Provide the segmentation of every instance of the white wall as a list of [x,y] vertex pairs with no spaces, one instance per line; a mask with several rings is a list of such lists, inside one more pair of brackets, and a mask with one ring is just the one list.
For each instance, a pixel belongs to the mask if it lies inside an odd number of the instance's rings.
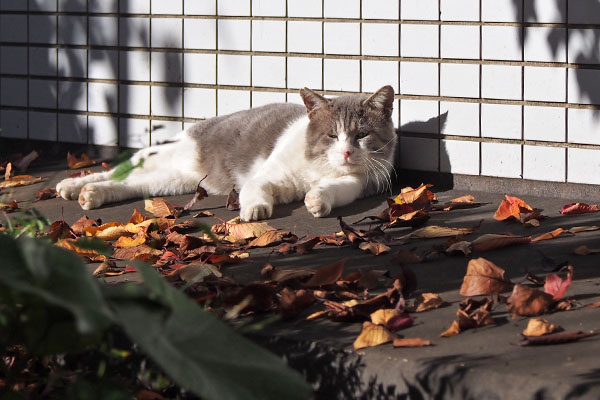
[[600,183],[600,0],[118,0],[0,0],[0,137],[7,137],[141,147],[166,139],[190,122],[272,102],[300,102],[296,89],[307,86],[331,96],[346,92],[371,92],[388,83],[398,92],[394,119],[401,135],[401,167],[411,169],[564,182]]

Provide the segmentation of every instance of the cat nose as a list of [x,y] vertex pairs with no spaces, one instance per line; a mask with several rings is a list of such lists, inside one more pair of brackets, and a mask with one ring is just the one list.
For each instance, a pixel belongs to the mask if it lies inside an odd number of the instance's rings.
[[343,154],[344,154],[344,159],[346,160],[352,155],[353,151],[346,150]]

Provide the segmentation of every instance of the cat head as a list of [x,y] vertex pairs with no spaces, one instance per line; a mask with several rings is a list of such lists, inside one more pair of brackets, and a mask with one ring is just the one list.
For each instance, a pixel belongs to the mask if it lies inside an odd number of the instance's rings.
[[389,176],[397,139],[391,117],[393,108],[394,92],[392,86],[384,86],[372,95],[356,94],[344,95],[330,100],[304,87],[300,92],[308,113],[309,121],[307,136],[306,157],[312,159],[321,159],[341,174],[361,173],[385,185],[390,181]]

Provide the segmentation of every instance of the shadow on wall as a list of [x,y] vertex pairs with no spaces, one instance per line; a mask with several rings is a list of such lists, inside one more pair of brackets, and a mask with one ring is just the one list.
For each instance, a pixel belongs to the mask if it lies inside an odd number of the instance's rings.
[[[181,109],[182,97],[179,90],[161,90],[151,94],[149,86],[131,85],[132,81],[150,81],[149,58],[140,63],[141,56],[149,56],[150,37],[148,24],[141,24],[134,18],[106,16],[62,15],[58,16],[35,14],[35,19],[30,19],[30,31],[35,30],[35,37],[30,41],[28,60],[32,75],[44,76],[44,80],[30,78],[30,107],[56,108],[58,121],[56,125],[37,120],[38,115],[49,117],[49,113],[30,113],[29,138],[65,142],[113,145],[126,144],[124,133],[132,133],[126,118],[103,115],[86,117],[82,112],[119,113],[146,115],[153,94],[163,113],[174,113]],[[154,52],[152,81],[174,82],[173,71],[182,71],[182,61],[181,50],[173,48],[174,52]],[[86,11],[86,0],[66,0],[59,2],[62,11]],[[149,121],[143,129],[139,123],[133,125],[133,129],[145,130],[135,135],[146,138],[140,144],[148,145]],[[47,38],[53,38],[58,30],[57,44],[70,46],[56,49],[44,47]],[[45,11],[44,0],[30,1],[30,11]],[[101,7],[108,10],[118,10],[119,0],[106,0]],[[6,132],[6,137],[23,137],[23,134]],[[119,50],[115,49],[117,45],[138,47]],[[182,75],[178,72],[175,82],[181,85]],[[69,45],[95,46],[92,50]],[[147,78],[135,73],[141,70],[147,74]],[[141,88],[147,89],[144,97],[139,95]],[[48,127],[58,126],[58,132],[52,135],[53,128]],[[59,78],[56,82],[50,78],[57,74]],[[89,82],[90,78],[101,81]],[[45,42],[36,42],[36,37]],[[117,137],[121,130],[121,138]],[[74,78],[66,80],[60,78]]]

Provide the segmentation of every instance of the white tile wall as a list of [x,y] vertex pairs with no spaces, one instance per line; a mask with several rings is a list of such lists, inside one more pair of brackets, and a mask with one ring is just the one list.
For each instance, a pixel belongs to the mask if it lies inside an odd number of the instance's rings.
[[286,16],[286,0],[253,0],[252,5],[252,15],[259,16]]
[[119,121],[119,145],[122,146],[132,148],[142,148],[148,146],[150,141],[149,138],[149,121],[144,119],[121,118]]
[[0,137],[6,138],[10,138],[27,139],[27,111],[7,110],[0,110],[0,120],[2,123],[2,129],[3,129],[0,133]]
[[443,172],[447,172],[459,174],[478,175],[479,173],[479,142],[469,141],[441,140],[440,159],[440,170]]
[[99,16],[97,17],[89,17],[88,21],[89,27],[89,44],[93,45],[108,46],[116,46],[118,43],[118,35],[119,31],[118,26],[118,17]]
[[181,101],[182,97],[182,89],[178,87],[171,87],[153,86],[150,91],[151,103],[151,115],[158,116],[181,117],[182,113]]
[[398,18],[399,14],[399,0],[362,0],[362,17],[366,19],[393,19]]
[[182,0],[155,0],[151,2],[151,13],[156,14],[181,14],[183,10],[182,5]]
[[252,56],[252,86],[265,87],[285,88],[286,84],[285,80],[286,72],[285,57],[258,56]]
[[567,0],[524,0],[524,4],[525,16],[532,16],[526,20],[528,22],[551,23],[562,23],[566,22],[566,14]]
[[285,52],[286,48],[286,23],[283,21],[275,21],[260,20],[256,21],[252,21],[252,49],[255,51],[278,52]]
[[118,68],[119,64],[118,59],[118,52],[115,50],[89,50],[88,55],[88,77],[95,79],[116,79],[118,75]]
[[566,71],[564,68],[542,67],[530,67],[526,66],[524,73],[524,96],[525,100],[531,100],[557,102],[562,102],[566,101]]
[[483,59],[492,60],[513,60],[515,61],[522,60],[522,47],[519,34],[521,28],[509,26],[482,26],[482,55]]
[[227,50],[237,50],[246,51],[250,50],[250,21],[246,20],[218,20],[218,49]]
[[58,15],[58,44],[83,45],[87,45],[87,17],[83,16],[63,15]]
[[29,15],[29,42],[35,43],[54,44],[57,42],[57,16],[37,15]]
[[479,137],[479,112],[480,106],[478,103],[458,102],[448,102],[444,101],[440,103],[440,115],[444,122],[441,126],[441,133],[448,135],[469,136]]
[[288,31],[287,44],[289,52],[302,53],[321,53],[323,48],[323,41],[322,37],[323,25],[321,22],[303,21],[290,21],[288,24]]
[[439,35],[438,31],[439,27],[436,25],[401,24],[401,47],[400,51],[402,57],[439,57]]
[[570,143],[593,144],[600,145],[600,110],[574,109],[570,109],[567,111],[568,117],[568,130],[569,134],[568,138]]
[[482,0],[481,7],[482,21],[491,22],[519,22],[520,11],[522,8],[522,0]]
[[394,88],[394,92],[398,93],[399,85],[398,87],[399,77],[399,62],[395,61],[364,60],[362,63],[361,73],[362,71],[362,92],[376,92],[381,86],[390,85]]
[[209,19],[192,19],[188,18],[184,20],[184,47],[188,49],[216,49],[216,21]]
[[523,151],[523,178],[536,180],[564,182],[566,175],[566,148],[553,147],[535,146],[525,145]]
[[[121,12],[125,13],[146,14],[150,12],[150,2],[143,0],[120,0],[119,4]],[[200,2],[203,3],[205,2]]]
[[568,22],[575,24],[600,24],[600,6],[596,0],[569,0],[569,11]]
[[70,114],[58,114],[58,139],[60,142],[83,143],[87,143],[88,138],[87,131],[87,117],[82,115]]
[[438,102],[429,100],[405,100],[400,103],[400,128],[401,132],[422,133],[431,133],[435,134],[439,133],[438,118]]
[[88,143],[98,145],[114,146],[118,144],[118,119],[113,117],[101,116],[88,116]]
[[[136,81],[150,81],[150,52],[134,51],[122,51],[120,55],[120,62],[119,66],[120,70],[119,74],[121,79]],[[157,53],[154,55],[158,57]]]
[[182,79],[182,54],[174,52],[152,52],[150,55],[150,60],[151,70],[150,77],[152,81],[171,82],[180,82]]
[[216,89],[192,88],[184,88],[184,117],[189,118],[210,118],[216,116]]
[[566,62],[567,58],[566,45],[567,38],[566,33],[566,29],[560,28],[538,27],[527,27],[525,30],[525,39],[524,56],[526,61],[559,62]]
[[58,90],[58,105],[59,109],[64,110],[87,111],[87,85],[83,82],[79,82],[59,81]]
[[559,142],[564,142],[566,138],[565,131],[566,110],[560,107],[524,106],[524,138],[527,140],[533,140]]
[[421,138],[407,137],[400,137],[400,168],[428,171],[437,171],[439,162],[439,140]]
[[404,20],[439,20],[439,15],[438,0],[401,0],[401,18]]
[[489,143],[483,142],[481,145],[481,175],[488,176],[514,178],[521,178],[521,161],[522,157],[521,150],[521,146],[517,144],[497,143]]
[[25,107],[27,104],[27,80],[23,79],[13,78],[0,78],[0,87],[3,89],[0,93],[0,105],[13,106],[20,106]]
[[567,151],[567,181],[574,183],[600,184],[600,150],[592,149],[568,148]]
[[217,109],[218,115],[224,115],[238,111],[250,108],[250,91],[228,90],[218,90],[217,95]]
[[152,120],[151,123],[150,141],[151,145],[159,144],[172,139],[183,129],[182,122],[177,121]]
[[120,85],[119,92],[119,111],[127,114],[148,115],[150,110],[149,108],[150,102],[150,87],[143,85]]
[[322,7],[322,0],[287,0],[288,16],[293,17],[322,17],[323,12]]
[[239,85],[246,86],[250,85],[251,65],[250,66],[251,56],[220,54],[217,57],[217,83],[223,85]]
[[59,48],[57,53],[58,61],[58,75],[62,77],[85,78],[87,75],[87,57],[88,51],[85,49]]
[[114,113],[118,111],[117,85],[113,84],[96,82],[90,82],[88,85],[88,111],[97,112]]
[[151,46],[155,48],[180,48],[182,45],[182,31],[183,23],[182,19],[170,18],[151,18]]
[[217,11],[218,15],[231,16],[250,16],[250,0],[219,0],[217,3]]
[[360,18],[360,0],[324,0],[324,16],[327,18]]
[[479,0],[441,0],[440,7],[440,16],[442,21],[479,21]]
[[475,64],[441,64],[440,69],[440,93],[442,96],[457,97],[471,97],[475,98],[479,97],[479,74],[480,66]]
[[399,47],[398,43],[399,37],[399,28],[397,24],[373,23],[364,23],[362,26],[362,55],[387,56],[399,56]]
[[592,104],[596,104],[600,103],[600,70],[582,69],[568,69],[568,84],[569,88],[568,95],[568,102],[571,103]]
[[[28,56],[27,47],[0,46],[0,73],[9,74],[18,74],[27,70]],[[28,51],[35,55],[37,48],[32,48]],[[44,48],[41,54],[46,55],[46,51]]]
[[57,104],[57,81],[53,80],[45,80],[29,79],[29,105],[33,107],[50,108],[56,108]]
[[329,54],[337,54],[356,55],[360,54],[360,23],[342,23],[326,22],[324,25],[324,53]]
[[[121,18],[119,21],[120,26],[119,33],[120,38],[119,39],[121,45],[131,47],[147,47],[150,43],[150,21],[148,18],[134,17],[130,17],[126,18]],[[212,43],[215,43],[214,39]],[[212,32],[214,32],[213,28]]]
[[216,62],[217,56],[214,54],[185,53],[184,56],[184,80],[186,83],[203,84],[216,84]]
[[[55,12],[58,10],[57,7],[57,1],[55,0],[29,0],[29,10],[32,11],[40,11]],[[19,0],[16,0],[22,3],[24,2],[20,0]],[[0,6],[1,10],[2,6]]]
[[37,112],[30,111],[29,114],[29,139],[37,140],[56,141],[57,137],[57,113]]
[[251,99],[252,99],[252,108],[254,108],[269,104],[276,103],[286,103],[286,93],[269,92],[253,91]]
[[441,57],[444,58],[467,59],[480,59],[480,26],[448,25],[441,25]]
[[421,62],[400,62],[400,93],[405,94],[426,95],[430,95],[434,96],[438,94],[438,64]]
[[322,89],[322,79],[323,59],[310,58],[290,57],[287,60],[287,87],[294,89],[306,87],[313,89]]
[[324,59],[324,90],[330,90],[339,91],[356,92],[360,91],[360,62],[357,60],[335,59]]
[[116,13],[118,10],[118,0],[88,0],[88,11],[96,13]]
[[568,55],[568,62],[572,63],[593,64],[600,62],[600,41],[596,38],[600,38],[600,29],[570,29],[569,32]]
[[[57,48],[44,48],[30,47],[29,52],[29,73],[33,75],[56,76],[58,63],[57,56]],[[13,73],[22,73],[26,70],[26,66],[24,66],[19,70],[13,71]],[[15,60],[20,64],[20,59]],[[14,61],[10,60],[8,61],[12,63]]]
[[488,137],[510,139],[521,139],[522,112],[521,106],[516,105],[496,104],[481,104],[481,136]]
[[482,65],[482,71],[481,94],[483,98],[499,99],[518,100],[522,99],[522,67],[518,66],[496,65]]
[[20,15],[17,14],[13,15],[0,15],[0,40],[4,42],[20,42],[24,43],[27,42],[27,17],[24,15]]

